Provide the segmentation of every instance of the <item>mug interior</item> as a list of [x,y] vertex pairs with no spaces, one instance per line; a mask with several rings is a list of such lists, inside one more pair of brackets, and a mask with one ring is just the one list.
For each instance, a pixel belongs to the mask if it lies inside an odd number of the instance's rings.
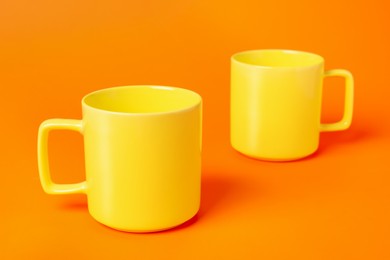
[[84,97],[83,102],[85,105],[93,108],[112,112],[127,113],[159,113],[179,111],[193,107],[201,102],[201,97],[196,93],[189,90],[174,87],[154,86],[127,86],[123,87],[115,87],[96,91]]
[[323,62],[323,58],[319,55],[306,52],[299,51],[285,50],[256,50],[252,51],[247,51],[239,53],[233,55],[232,59],[238,62],[243,63],[248,65],[266,67],[296,67],[309,66],[316,65]]

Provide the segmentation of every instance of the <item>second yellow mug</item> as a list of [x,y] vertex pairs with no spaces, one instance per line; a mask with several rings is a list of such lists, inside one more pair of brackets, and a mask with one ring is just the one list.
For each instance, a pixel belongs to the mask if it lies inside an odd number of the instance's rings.
[[[351,124],[353,108],[353,78],[350,72],[340,69],[324,71],[324,60],[321,56],[306,52],[287,50],[255,50],[237,53],[231,57],[231,108],[230,112],[231,144],[234,148],[245,155],[259,159],[280,161],[293,160],[308,156],[317,150],[319,142],[319,132],[324,131],[337,131],[347,129]],[[345,101],[343,118],[339,122],[328,124],[320,124],[323,77],[340,76],[345,78]]]
[[[50,119],[43,122],[40,127],[38,137],[38,163],[41,183],[46,193],[57,194],[86,193],[88,199],[88,207],[90,214],[98,221],[117,230],[137,232],[147,232],[163,230],[174,227],[192,218],[198,211],[200,203],[201,163],[201,97],[192,91],[178,88],[158,86],[128,86],[100,90],[87,95],[82,100],[83,120],[61,119]],[[49,170],[47,145],[49,131],[58,129],[65,129],[80,132],[84,137],[86,181],[74,184],[59,184],[52,182]]]

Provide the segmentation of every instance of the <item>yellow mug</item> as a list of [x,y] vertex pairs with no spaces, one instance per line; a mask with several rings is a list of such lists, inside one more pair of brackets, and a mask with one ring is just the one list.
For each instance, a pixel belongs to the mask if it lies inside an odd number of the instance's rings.
[[[88,199],[88,209],[93,218],[103,224],[118,230],[132,232],[150,232],[164,230],[180,225],[193,217],[198,211],[200,204],[201,162],[201,125],[202,101],[199,95],[189,90],[179,88],[159,86],[126,86],[99,90],[86,95],[82,100],[83,120],[65,119],[48,119],[41,124],[38,135],[38,163],[41,183],[46,193],[53,194],[62,194],[85,193]],[[53,183],[50,176],[48,160],[48,135],[50,130],[65,129],[80,132],[84,137],[86,181],[74,184],[61,184]]]
[[[277,161],[284,161],[293,160],[305,157],[313,153],[317,150],[319,142],[319,133],[325,131],[336,131],[348,129],[352,121],[354,87],[352,74],[348,71],[339,69],[324,71],[324,60],[321,56],[306,52],[287,50],[254,50],[241,52],[233,55],[231,59],[231,88],[230,125],[231,131],[230,135],[232,147],[245,155],[258,159]],[[345,100],[343,117],[339,122],[324,124],[320,123],[323,78],[330,76],[340,76],[345,78]]]

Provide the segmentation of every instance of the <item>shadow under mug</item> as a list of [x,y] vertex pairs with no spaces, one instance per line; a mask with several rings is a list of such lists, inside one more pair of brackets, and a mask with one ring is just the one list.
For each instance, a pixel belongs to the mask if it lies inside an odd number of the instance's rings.
[[[351,123],[353,108],[353,97],[354,87],[352,74],[348,71],[339,69],[324,71],[324,60],[321,56],[307,52],[287,50],[255,50],[240,52],[231,57],[231,81],[230,134],[232,147],[245,155],[259,159],[277,161],[286,161],[299,159],[308,156],[317,150],[319,142],[319,133],[325,131],[338,131],[348,129]],[[323,77],[340,76],[345,78],[345,101],[343,118],[338,122],[323,125],[320,121]]]
[[[198,212],[200,204],[201,160],[201,125],[202,101],[199,95],[189,90],[162,86],[127,86],[104,89],[88,94],[82,100],[83,120],[63,119],[48,119],[41,124],[38,135],[38,162],[41,184],[46,192],[52,194],[62,194],[83,193],[87,195],[89,212],[97,221],[115,229],[132,232],[150,232],[163,230],[175,227],[189,220]],[[84,138],[86,181],[74,184],[57,184],[52,182],[49,170],[47,145],[49,131],[58,129],[65,129],[80,132]]]

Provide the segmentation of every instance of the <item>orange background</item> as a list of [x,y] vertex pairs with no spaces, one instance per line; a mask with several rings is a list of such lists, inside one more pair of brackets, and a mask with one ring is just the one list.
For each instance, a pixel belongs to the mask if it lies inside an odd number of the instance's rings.
[[[156,259],[390,259],[390,133],[389,77],[390,43],[390,5],[383,0],[355,1],[272,0],[206,1],[184,0],[92,1],[2,0],[0,5],[1,169],[0,259],[71,259],[75,258]],[[81,97],[94,90],[108,87],[134,84],[157,84],[183,87],[199,92],[204,98],[204,119],[202,201],[200,212],[193,220],[183,226],[169,231],[151,234],[137,234],[118,232],[99,224],[89,216],[85,196],[52,196],[44,193],[39,182],[36,158],[36,137],[39,124],[47,118],[81,118]],[[349,131],[322,134],[318,152],[309,158],[295,162],[277,163],[258,161],[244,157],[233,150],[229,143],[229,88],[230,56],[239,50],[278,48],[305,50],[322,55],[326,61],[326,69],[343,68],[351,71],[355,78],[355,101],[354,120]],[[82,137],[76,133],[60,131],[52,134],[50,140],[51,167],[54,180],[62,184],[84,180],[84,169]],[[323,122],[339,120],[342,112],[343,84],[342,79],[326,79],[324,89]]]

